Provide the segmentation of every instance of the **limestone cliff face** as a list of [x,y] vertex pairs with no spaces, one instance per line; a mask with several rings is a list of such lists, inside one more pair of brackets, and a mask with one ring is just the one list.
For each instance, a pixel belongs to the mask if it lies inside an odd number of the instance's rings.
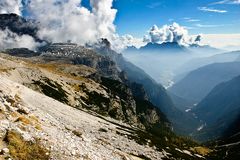
[[103,76],[112,78],[117,80],[119,72],[116,66],[115,62],[112,61],[109,57],[96,54],[97,53],[92,50],[90,50],[82,46],[78,46],[77,44],[65,43],[57,43],[53,44],[50,44],[41,48],[40,48],[39,52],[43,53],[41,55],[45,62],[46,61],[55,61],[62,60],[66,62],[64,63],[71,63],[77,65],[79,64],[88,66],[95,69]]

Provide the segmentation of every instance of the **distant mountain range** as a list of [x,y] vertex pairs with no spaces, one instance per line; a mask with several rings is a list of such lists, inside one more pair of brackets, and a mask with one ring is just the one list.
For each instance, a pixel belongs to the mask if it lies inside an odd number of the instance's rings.
[[175,80],[179,80],[180,79],[184,76],[191,71],[192,71],[201,67],[208,65],[208,64],[219,63],[227,62],[240,61],[240,51],[234,51],[232,52],[226,52],[214,55],[209,57],[197,58],[193,58],[183,65],[177,69],[177,72],[181,74],[176,77],[175,76]]
[[143,46],[138,49],[137,48],[133,46],[129,47],[125,50],[124,49],[123,53],[142,53],[140,54],[149,53],[159,54],[174,53],[183,53],[188,52],[187,48],[184,46],[180,45],[176,42],[165,42],[160,44],[156,43],[151,43],[151,42]]
[[205,45],[191,44],[188,48],[189,50],[195,53],[204,54],[202,55],[207,54],[205,55],[210,54],[214,54],[223,52],[224,51],[219,49],[209,46],[211,45]]
[[221,50],[205,45],[201,46],[197,44],[193,44],[189,46],[183,46],[176,42],[164,42],[160,44],[158,43],[153,43],[151,42],[143,46],[138,49],[136,47],[132,46],[129,47],[124,50],[123,53],[128,54],[134,53],[147,54],[153,53],[156,54],[167,54],[186,53],[199,53],[204,54],[210,52],[210,53],[214,53],[221,52]]
[[227,63],[218,63],[207,65],[198,69],[192,71],[186,76],[181,80],[172,86],[169,90],[171,92],[178,96],[183,98],[187,100],[194,101],[197,103],[201,101],[215,86],[222,82],[227,81],[235,77],[236,76],[240,75],[240,62],[229,62]]
[[186,47],[180,45],[176,42],[165,42],[160,44],[154,43],[149,43],[145,46],[141,47],[139,50],[139,52],[144,52],[148,53],[146,52],[155,53],[161,53],[172,52],[170,53],[179,52],[185,52],[187,51]]
[[205,123],[206,123],[206,127],[201,131],[197,134],[198,138],[203,139],[210,139],[222,137],[227,137],[235,134],[239,132],[240,132],[240,128],[238,125],[240,121],[239,122],[240,112],[240,76],[238,76],[229,81],[221,83],[215,87],[192,111],[200,119]]

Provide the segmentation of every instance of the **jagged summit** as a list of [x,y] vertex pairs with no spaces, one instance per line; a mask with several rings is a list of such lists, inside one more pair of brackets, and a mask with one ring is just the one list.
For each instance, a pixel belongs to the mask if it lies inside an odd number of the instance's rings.
[[188,46],[184,46],[180,44],[177,42],[171,42],[155,43],[150,42],[143,46],[139,48],[139,49],[134,46],[130,46],[126,48],[123,52],[126,53],[137,53],[141,54],[148,53],[164,54],[169,53],[167,54],[186,53],[198,53],[202,54],[209,53],[218,53],[222,52],[222,50],[212,47],[208,45],[200,45],[195,43]]
[[140,47],[138,50],[137,48],[133,46],[129,47],[122,52],[127,53],[138,53],[142,54],[146,53],[147,54],[151,53],[160,54],[167,54],[186,53],[190,52],[187,47],[183,46],[176,42],[164,42],[160,44],[158,43],[154,43],[150,42],[145,45],[146,46]]
[[100,38],[102,39],[97,40],[97,42],[93,43],[87,43],[85,46],[90,49],[95,50],[96,52],[101,54],[102,55],[108,55],[106,56],[114,55],[116,53],[111,47],[111,43],[108,39],[104,38]]
[[160,52],[161,50],[166,51],[176,51],[174,50],[179,51],[184,51],[185,47],[180,45],[179,43],[175,42],[165,42],[160,44],[156,43],[149,43],[145,46],[140,48],[140,50],[146,51],[148,50],[156,52],[158,51]]
[[67,63],[74,64],[78,65],[79,64],[85,65],[89,67],[95,68],[101,74],[107,77],[110,77],[114,79],[120,80],[119,75],[120,73],[115,63],[111,58],[104,55],[97,54],[96,52],[83,46],[80,46],[76,44],[72,43],[52,43],[54,44],[49,44],[39,48],[39,52],[41,53],[41,57],[46,61],[50,61],[54,60],[54,61],[58,60],[63,62],[61,63]]

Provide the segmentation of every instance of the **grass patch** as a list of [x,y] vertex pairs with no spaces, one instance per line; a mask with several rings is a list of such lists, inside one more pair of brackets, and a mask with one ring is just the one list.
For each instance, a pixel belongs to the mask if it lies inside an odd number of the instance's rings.
[[11,112],[10,115],[15,118],[17,118],[20,114],[21,113],[15,112]]
[[46,160],[50,159],[48,150],[42,147],[38,139],[35,143],[31,142],[28,142],[24,141],[20,134],[17,133],[13,131],[9,131],[6,136],[5,141],[7,142],[11,157],[14,159],[19,160]]
[[195,147],[190,149],[196,153],[201,154],[199,155],[205,156],[212,152],[213,151],[208,148],[204,147],[199,146],[201,147]]
[[27,118],[23,116],[20,116],[20,118],[19,116],[15,122],[21,122],[26,125],[32,124],[30,120]]
[[37,123],[39,123],[39,121],[37,117],[33,115],[30,115],[29,118],[33,121]]
[[40,124],[36,124],[35,127],[37,130],[42,130],[42,128]]
[[[9,73],[9,71],[16,69],[14,68],[0,68],[0,73]],[[1,67],[2,67],[2,66],[1,65]]]

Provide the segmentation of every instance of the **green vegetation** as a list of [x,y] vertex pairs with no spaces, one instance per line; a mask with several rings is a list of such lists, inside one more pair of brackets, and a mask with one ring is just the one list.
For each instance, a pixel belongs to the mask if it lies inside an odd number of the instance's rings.
[[17,122],[21,122],[26,125],[28,125],[32,123],[29,119],[23,116],[21,116],[17,118],[18,119],[14,121]]
[[12,158],[18,160],[46,160],[50,159],[48,150],[42,147],[42,146],[37,139],[34,143],[32,142],[30,142],[24,141],[22,137],[17,133],[13,131],[9,131],[6,136],[5,140],[8,145],[9,150]]

